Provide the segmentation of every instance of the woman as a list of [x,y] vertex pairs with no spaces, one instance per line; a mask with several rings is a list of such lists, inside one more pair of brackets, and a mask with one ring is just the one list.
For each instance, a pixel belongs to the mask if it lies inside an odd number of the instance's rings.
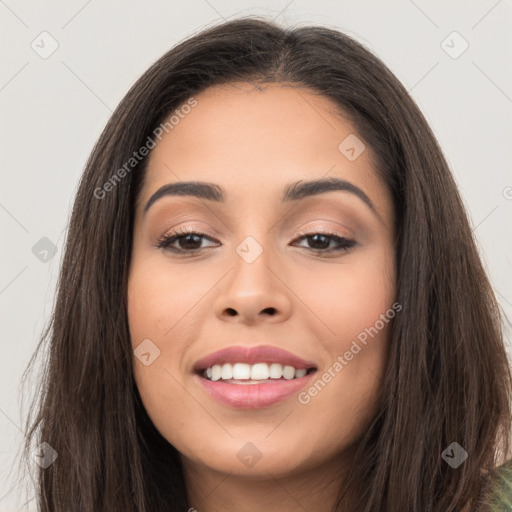
[[445,511],[510,510],[511,377],[496,300],[477,253],[468,220],[448,166],[427,123],[406,90],[378,58],[346,35],[320,26],[286,29],[259,18],[232,20],[195,35],[168,52],[137,81],[115,111],[90,156],[75,199],[53,317],[39,348],[47,339],[49,352],[37,416],[28,420],[27,455],[36,447],[44,461],[38,471],[40,510],[129,511],[200,510]]

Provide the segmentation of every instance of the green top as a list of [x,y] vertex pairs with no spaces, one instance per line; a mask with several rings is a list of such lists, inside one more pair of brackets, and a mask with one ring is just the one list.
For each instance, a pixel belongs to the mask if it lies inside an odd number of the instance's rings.
[[493,487],[493,496],[490,505],[491,512],[512,512],[512,459],[507,462],[498,468],[498,474]]

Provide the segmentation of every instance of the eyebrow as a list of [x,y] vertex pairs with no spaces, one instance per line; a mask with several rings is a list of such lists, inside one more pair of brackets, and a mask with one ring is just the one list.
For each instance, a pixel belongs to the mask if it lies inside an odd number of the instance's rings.
[[[357,186],[343,179],[331,177],[307,181],[302,180],[287,185],[284,190],[281,198],[281,202],[288,202],[301,200],[308,197],[314,196],[333,191],[341,191],[348,192],[356,196],[364,202],[372,211],[378,217],[380,217],[373,203],[367,195]],[[158,189],[149,199],[144,208],[144,215],[152,205],[161,198],[168,196],[189,196],[212,201],[223,203],[225,202],[225,194],[223,188],[216,184],[206,182],[192,181],[182,181],[165,185]]]

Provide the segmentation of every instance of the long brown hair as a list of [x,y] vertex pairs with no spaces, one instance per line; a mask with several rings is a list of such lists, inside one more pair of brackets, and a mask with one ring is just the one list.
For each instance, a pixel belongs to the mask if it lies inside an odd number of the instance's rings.
[[[203,31],[174,47],[147,70],[121,101],[95,145],[81,177],[72,212],[52,316],[27,370],[41,351],[45,350],[37,407],[27,420],[26,459],[38,443],[47,442],[59,455],[48,468],[37,468],[38,502],[41,512],[94,511],[150,512],[187,510],[187,500],[179,453],[156,431],[143,406],[133,377],[133,353],[128,329],[126,288],[131,249],[135,202],[143,182],[147,158],[138,163],[103,193],[97,193],[145,142],[168,114],[209,86],[233,82],[284,82],[309,89],[332,100],[351,121],[372,152],[375,170],[382,176],[393,197],[396,216],[397,301],[404,307],[392,327],[389,357],[378,413],[360,442],[354,466],[340,491],[335,510],[374,512],[439,512],[483,510],[496,467],[510,456],[512,377],[504,345],[501,313],[479,257],[468,218],[444,156],[422,113],[398,80],[378,58],[353,39],[333,29],[311,26],[285,29],[263,18],[236,18]],[[443,460],[442,452],[455,441],[469,454],[464,463],[455,469]]]

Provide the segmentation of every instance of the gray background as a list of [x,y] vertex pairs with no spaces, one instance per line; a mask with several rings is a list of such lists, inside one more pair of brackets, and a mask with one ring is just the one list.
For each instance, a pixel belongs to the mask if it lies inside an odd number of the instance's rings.
[[[267,15],[285,24],[319,24],[343,30],[377,53],[409,90],[430,123],[446,155],[467,206],[485,264],[504,312],[512,318],[511,226],[512,208],[512,71],[512,0],[450,1],[333,1],[291,0],[261,1],[193,0],[186,2],[160,1],[30,1],[0,0],[0,44],[1,160],[0,219],[2,242],[0,269],[1,344],[0,363],[0,511],[35,510],[34,504],[24,508],[15,500],[20,489],[12,474],[22,436],[19,380],[51,311],[69,213],[77,184],[89,152],[117,103],[147,67],[177,42],[216,21],[251,14]],[[36,250],[44,236],[57,248],[56,256]],[[464,41],[451,33],[457,31],[470,46],[460,56]],[[46,57],[53,44],[59,44],[55,52]]]

